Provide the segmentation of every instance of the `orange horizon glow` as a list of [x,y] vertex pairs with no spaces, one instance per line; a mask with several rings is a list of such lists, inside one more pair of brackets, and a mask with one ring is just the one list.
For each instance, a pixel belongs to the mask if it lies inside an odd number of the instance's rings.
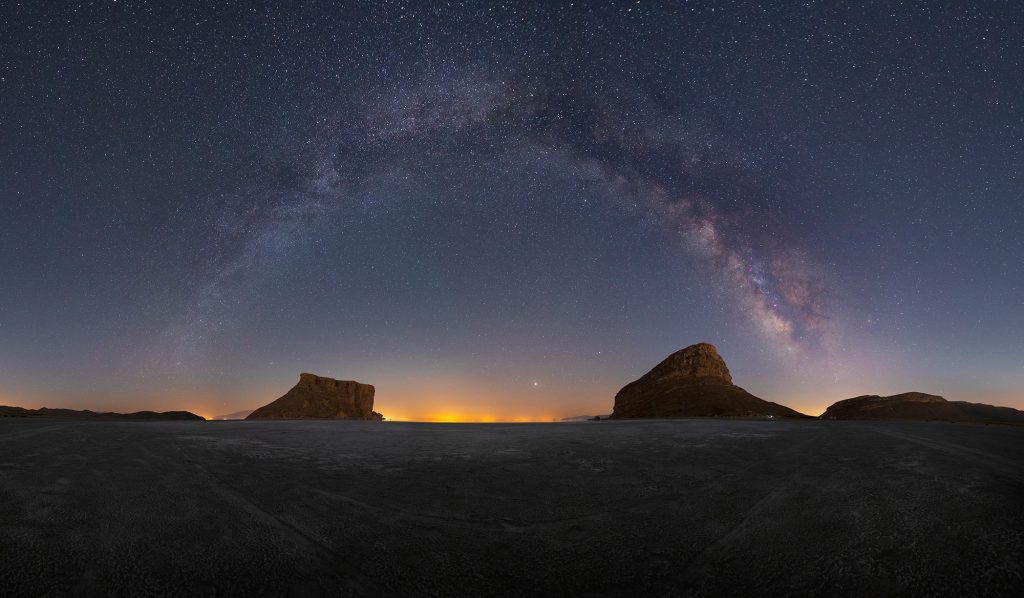
[[515,416],[501,417],[490,414],[478,414],[450,411],[441,411],[428,415],[420,416],[414,415],[410,416],[399,414],[391,415],[384,413],[385,421],[432,423],[537,423],[559,421],[560,417],[550,416]]

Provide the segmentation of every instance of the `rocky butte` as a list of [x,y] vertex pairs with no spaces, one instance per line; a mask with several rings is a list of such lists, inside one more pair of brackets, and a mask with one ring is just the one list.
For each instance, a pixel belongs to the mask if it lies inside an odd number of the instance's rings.
[[821,419],[896,420],[980,421],[1024,422],[1024,412],[1011,408],[959,401],[948,401],[941,396],[917,392],[909,392],[890,396],[866,395],[840,401],[833,404],[821,415]]
[[673,353],[642,377],[620,389],[615,398],[612,418],[713,417],[725,416],[740,417],[787,417],[802,418],[809,417],[779,404],[761,399],[734,385],[726,363],[712,344],[699,343]]
[[285,419],[383,420],[383,416],[373,410],[375,388],[371,385],[352,381],[343,381],[302,372],[299,378],[299,382],[284,395],[276,400],[252,412],[244,419],[251,420]]

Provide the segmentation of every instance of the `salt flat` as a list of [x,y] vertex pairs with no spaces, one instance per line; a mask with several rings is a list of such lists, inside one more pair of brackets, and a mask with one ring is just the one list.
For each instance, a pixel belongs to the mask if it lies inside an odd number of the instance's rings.
[[1012,595],[1024,582],[1024,429],[971,424],[689,420],[588,422],[551,424],[436,424],[357,422],[100,422],[0,419],[0,593],[7,595],[86,594],[289,594],[428,595],[611,594]]

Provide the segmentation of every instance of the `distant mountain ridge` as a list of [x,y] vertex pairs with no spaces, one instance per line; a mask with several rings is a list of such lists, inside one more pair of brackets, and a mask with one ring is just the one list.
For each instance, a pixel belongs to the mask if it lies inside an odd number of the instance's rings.
[[192,420],[205,421],[205,418],[187,411],[169,411],[165,412],[143,411],[125,414],[109,412],[96,412],[89,410],[77,410],[58,408],[49,408],[29,409],[13,406],[0,406],[0,417],[45,417],[69,419],[102,420]]
[[1024,412],[1012,408],[960,401],[948,401],[942,396],[916,392],[908,392],[890,396],[865,395],[839,401],[828,407],[819,419],[840,420],[924,420],[947,421],[989,421],[1024,422]]

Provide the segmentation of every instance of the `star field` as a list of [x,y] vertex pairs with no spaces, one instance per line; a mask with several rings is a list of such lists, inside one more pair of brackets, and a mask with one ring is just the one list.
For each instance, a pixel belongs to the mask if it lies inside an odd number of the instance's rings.
[[1024,182],[1023,11],[1013,3],[486,2],[373,2],[237,4],[121,2],[7,3],[0,15],[0,374],[0,403],[117,409],[191,409],[207,415],[249,409],[282,394],[300,370],[374,383],[381,412],[408,417],[545,418],[608,412],[614,392],[678,348],[703,340],[718,345],[739,384],[757,395],[815,414],[838,398],[915,390],[1024,408]]

